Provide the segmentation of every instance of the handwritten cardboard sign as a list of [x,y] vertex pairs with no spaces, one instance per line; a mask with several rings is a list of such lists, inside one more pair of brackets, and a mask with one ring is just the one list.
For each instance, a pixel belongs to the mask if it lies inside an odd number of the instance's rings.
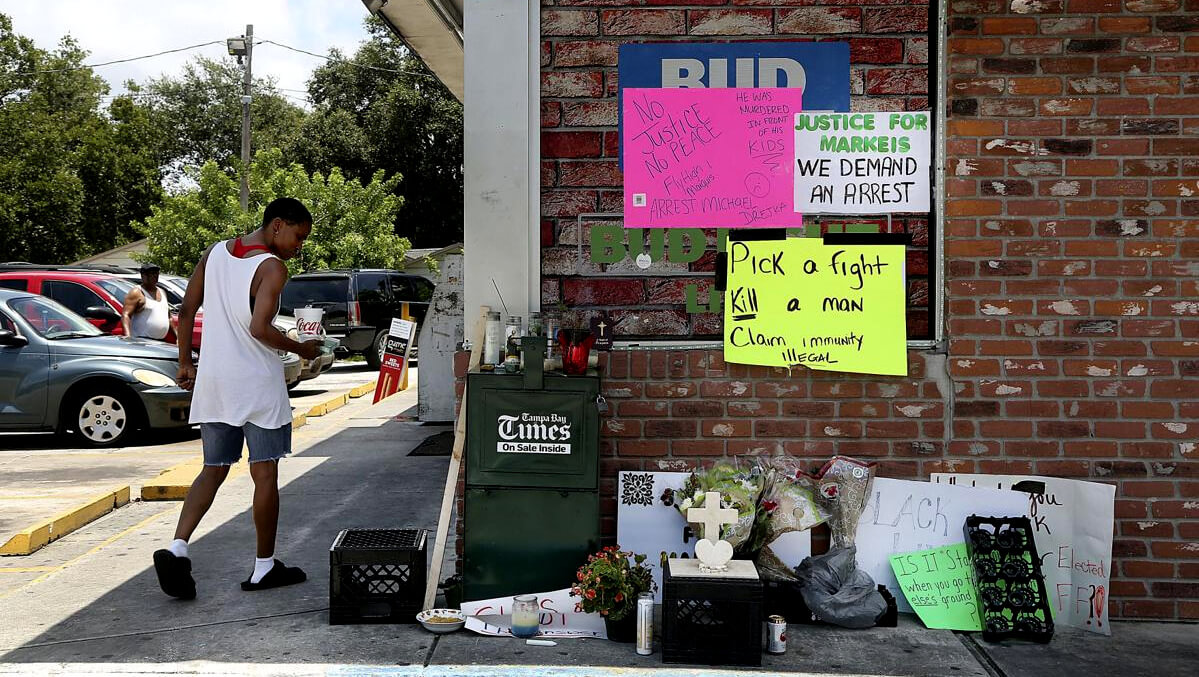
[[[536,594],[541,611],[539,618],[539,635],[545,637],[567,638],[580,637],[607,638],[603,617],[597,613],[575,612],[575,605],[581,601],[566,589]],[[511,612],[514,598],[510,596],[462,603],[461,609],[467,616],[466,628],[479,634],[494,636],[511,636]]]
[[[693,557],[698,536],[675,507],[664,505],[660,498],[667,488],[676,490],[682,487],[689,474],[685,472],[651,472],[621,471],[618,478],[617,539],[620,549],[648,555],[646,564],[651,565],[656,586],[656,600],[661,601],[663,561],[669,557]],[[785,533],[773,543],[771,549],[785,564],[794,567],[811,554],[811,531]]]
[[[1027,503],[1028,514],[1034,526],[1034,542],[1041,556],[1041,565],[1051,606],[1058,622],[1110,636],[1107,597],[1110,587],[1111,559],[1114,523],[1114,487],[1106,484],[1067,479],[1036,476],[933,473],[932,481],[951,485],[981,487],[1010,490],[1015,488]],[[1040,483],[1044,488],[1043,493],[1025,493],[1018,491],[1023,482]]]
[[[963,543],[965,518],[972,514],[987,516],[1026,516],[1028,512],[1028,499],[1020,494],[998,490],[883,478],[875,478],[856,533],[857,563],[879,584],[884,584],[894,592],[900,588],[890,562],[891,555]],[[913,607],[900,595],[895,595],[900,611],[911,612]]]
[[793,204],[795,136],[792,127],[795,112],[801,109],[802,90],[790,88],[743,89],[657,89],[631,88],[623,90],[624,224],[631,228],[691,227],[708,228],[801,227],[802,221]]
[[825,245],[817,238],[790,238],[776,241],[730,241],[728,245],[727,284],[724,301],[724,346],[726,362],[772,366],[801,365],[818,370],[894,375],[907,375],[905,265],[905,248],[900,245]]
[[866,112],[862,113],[799,113],[795,115],[796,163],[794,203],[797,210],[806,213],[849,214],[870,214],[930,211],[930,197],[931,119],[928,112]]
[[978,594],[973,564],[967,546],[963,543],[937,548],[890,556],[891,566],[905,599],[928,629],[982,631],[982,626]]

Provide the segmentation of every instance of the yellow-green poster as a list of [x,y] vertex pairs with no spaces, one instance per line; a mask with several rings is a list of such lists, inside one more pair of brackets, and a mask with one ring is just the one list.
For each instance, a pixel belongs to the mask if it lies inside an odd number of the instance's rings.
[[906,322],[905,247],[901,245],[826,245],[819,238],[792,238],[770,241],[729,241],[724,312],[724,345],[726,362],[772,366],[802,366],[821,370],[890,375],[907,375]]

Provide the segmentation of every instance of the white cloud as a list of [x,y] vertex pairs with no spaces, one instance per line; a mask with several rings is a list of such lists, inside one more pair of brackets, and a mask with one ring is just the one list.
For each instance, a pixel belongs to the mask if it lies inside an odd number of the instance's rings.
[[[243,34],[246,24],[253,24],[256,40],[264,38],[323,55],[334,46],[350,57],[366,35],[362,23],[368,13],[358,0],[111,0],[0,0],[0,12],[12,17],[16,33],[32,38],[39,47],[51,48],[68,33],[90,54],[85,63],[98,63],[142,55],[215,40],[222,44],[133,62],[97,68],[96,72],[111,84],[114,94],[122,91],[125,80],[144,81],[150,77],[178,74],[186,62],[198,55],[216,59],[226,54],[224,39]],[[252,68],[256,77],[274,76],[280,88],[303,91],[313,69],[325,61],[265,43],[256,45]],[[302,99],[302,93],[285,92]]]

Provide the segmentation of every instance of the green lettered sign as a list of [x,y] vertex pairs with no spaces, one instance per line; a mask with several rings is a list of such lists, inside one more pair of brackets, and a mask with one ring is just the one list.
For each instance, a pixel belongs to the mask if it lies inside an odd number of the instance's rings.
[[973,565],[966,545],[962,543],[928,550],[892,555],[890,562],[903,593],[921,620],[928,628],[967,631],[982,631],[980,607]]

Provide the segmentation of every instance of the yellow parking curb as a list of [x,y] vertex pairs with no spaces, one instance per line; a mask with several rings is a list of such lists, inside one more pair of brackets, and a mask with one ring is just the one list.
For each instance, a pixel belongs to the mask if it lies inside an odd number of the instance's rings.
[[[166,469],[155,478],[144,483],[141,489],[141,499],[145,501],[159,501],[184,500],[193,482],[203,468],[202,458],[196,458]],[[230,467],[228,478],[232,478],[246,471],[247,464],[244,460]]]
[[14,535],[0,549],[0,555],[28,555],[63,536],[130,502],[131,486],[125,485],[98,496],[82,504],[55,517],[35,525]]
[[339,395],[313,407],[306,413],[307,416],[316,417],[325,415],[342,407],[348,402],[349,398],[348,393],[343,393]]
[[375,380],[357,387],[349,391],[349,398],[358,398],[373,392],[377,386],[377,380]]
[[307,414],[297,414],[293,416],[292,422],[292,426],[293,430],[297,428],[303,427],[307,421]]

